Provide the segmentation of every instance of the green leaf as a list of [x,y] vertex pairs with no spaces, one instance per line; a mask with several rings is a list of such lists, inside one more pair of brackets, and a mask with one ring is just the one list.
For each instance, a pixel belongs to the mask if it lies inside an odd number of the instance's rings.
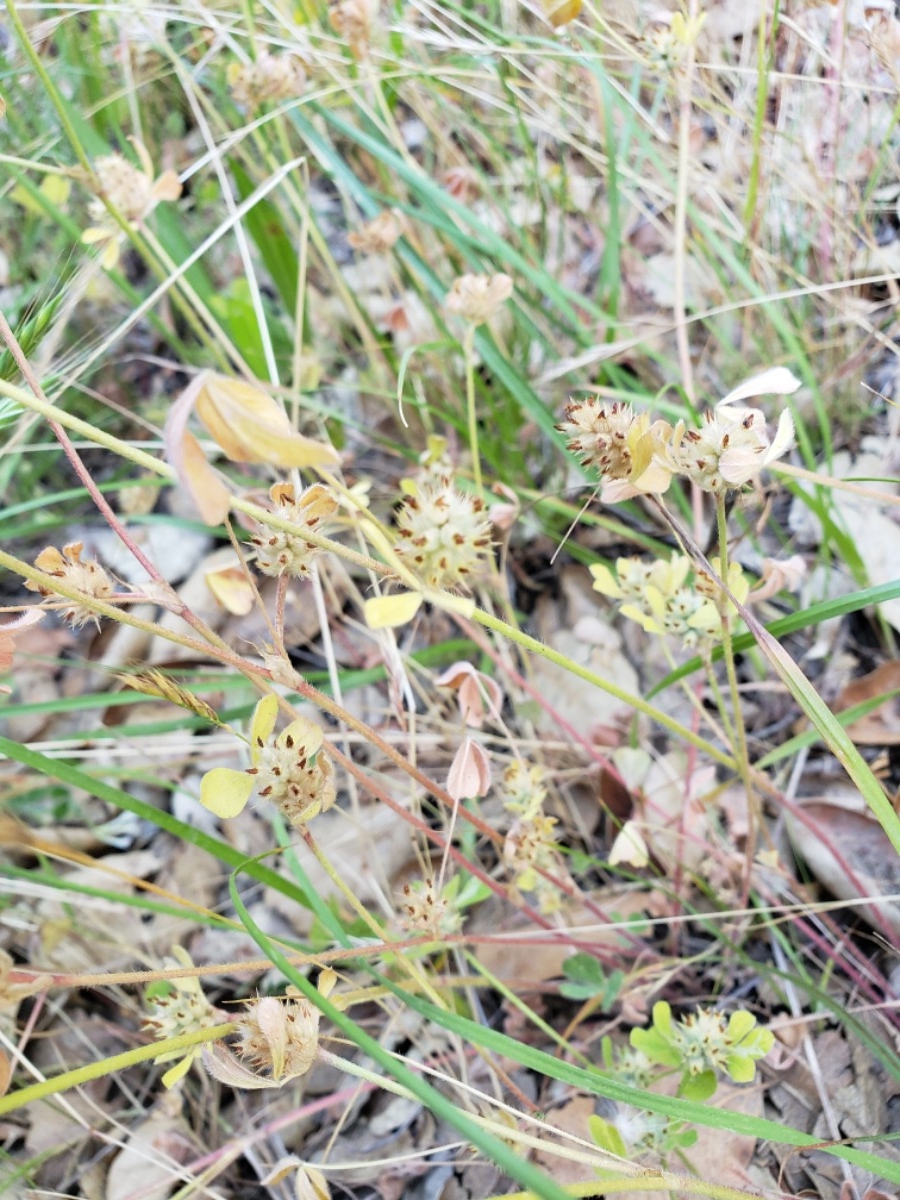
[[890,1159],[841,1144],[826,1144],[809,1134],[782,1123],[676,1097],[664,1096],[623,1083],[612,1075],[594,1068],[581,1068],[482,1025],[458,1013],[439,1009],[428,1001],[402,988],[382,973],[371,970],[373,977],[411,1009],[430,1021],[480,1047],[507,1058],[529,1069],[587,1092],[703,1127],[722,1129],[783,1145],[816,1147],[838,1158],[858,1165],[892,1182],[900,1183],[900,1165]]
[[563,964],[563,971],[567,978],[575,983],[592,986],[597,990],[604,984],[604,974],[602,968],[596,958],[584,952],[579,952],[567,958]]
[[756,1068],[754,1058],[746,1055],[733,1054],[727,1057],[725,1071],[734,1083],[750,1083],[754,1079]]
[[627,1157],[627,1148],[617,1127],[613,1124],[596,1115],[591,1115],[588,1119],[588,1124],[591,1137],[594,1142],[600,1149],[616,1155],[623,1158]]
[[657,1029],[653,1028],[649,1030],[633,1029],[630,1035],[630,1042],[633,1048],[644,1053],[649,1060],[660,1065],[673,1066],[681,1065],[681,1056],[677,1049],[664,1039]]
[[[263,198],[243,215],[242,222],[255,243],[270,276],[288,313],[293,315],[296,309],[298,280],[298,249],[284,233],[283,220],[278,208],[269,198]],[[241,201],[246,200],[253,192],[256,186],[237,159],[231,156],[229,164]]]
[[685,1076],[682,1080],[680,1087],[680,1093],[685,1099],[696,1102],[704,1101],[710,1098],[716,1090],[717,1082],[714,1071],[706,1070],[695,1076]]
[[756,1019],[751,1013],[745,1010],[737,1010],[730,1016],[727,1028],[727,1036],[732,1043],[741,1042],[757,1024]]
[[652,1012],[652,1021],[653,1027],[666,1042],[671,1042],[674,1036],[671,1008],[667,1001],[659,1001],[654,1004]]

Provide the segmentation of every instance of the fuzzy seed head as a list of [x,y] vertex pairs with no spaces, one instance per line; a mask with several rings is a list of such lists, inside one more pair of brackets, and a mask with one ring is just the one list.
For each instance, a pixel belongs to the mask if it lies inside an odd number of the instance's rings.
[[713,410],[706,412],[700,430],[684,430],[680,424],[674,432],[668,454],[672,469],[686,476],[703,490],[718,494],[738,488],[757,479],[764,468],[787,452],[793,443],[794,433],[792,420],[786,410],[782,412],[775,435],[770,439],[764,413],[758,409],[737,407],[723,401]]
[[151,1032],[157,1040],[164,1040],[213,1026],[221,1022],[222,1017],[207,1000],[196,979],[176,981],[176,987],[166,995],[154,997],[152,1010],[144,1019],[144,1028]]
[[277,103],[293,99],[302,93],[306,84],[306,73],[300,59],[291,54],[274,55],[263,50],[252,63],[231,63],[226,73],[232,97],[236,102],[254,110],[266,103]]
[[385,210],[358,229],[348,234],[348,242],[355,249],[367,254],[383,254],[392,248],[406,229],[405,217],[400,210]]
[[319,751],[321,731],[309,722],[297,720],[276,737],[259,741],[253,755],[254,764],[249,773],[254,775],[258,794],[271,800],[294,828],[302,828],[315,816],[331,807],[337,797],[331,761]]
[[[93,163],[101,193],[130,222],[138,223],[153,207],[153,179],[142,171],[121,154],[117,152],[99,158]],[[101,221],[107,217],[107,210],[102,200],[98,198],[90,203],[89,212],[92,220]]]
[[345,40],[355,58],[360,59],[366,57],[370,46],[374,24],[378,14],[379,0],[338,0],[329,5],[329,20],[334,31]]
[[464,275],[455,280],[444,304],[448,312],[460,316],[471,325],[479,325],[488,322],[498,311],[501,305],[512,296],[513,282],[509,276],[501,273],[492,275]]
[[619,402],[608,403],[599,397],[590,397],[583,400],[569,402],[565,412],[566,420],[558,427],[568,438],[569,448],[580,457],[585,466],[594,467],[601,475],[613,479],[626,479],[631,472],[632,458],[628,437],[636,419],[631,405]]
[[401,909],[404,916],[404,923],[407,929],[422,932],[436,937],[445,936],[456,932],[460,925],[460,916],[447,896],[439,893],[435,881],[430,879],[404,885]]
[[257,566],[266,574],[277,577],[283,575],[303,579],[309,575],[312,561],[319,552],[319,547],[304,537],[301,530],[321,533],[325,524],[337,509],[337,502],[325,486],[317,483],[304,491],[298,498],[292,484],[282,483],[273,486],[270,490],[272,510],[279,517],[298,527],[296,533],[263,526],[251,539],[257,550]]
[[[66,586],[75,589],[88,599],[107,600],[113,593],[112,582],[103,568],[95,560],[81,560],[83,542],[74,542],[64,546],[62,552],[54,547],[47,547],[36,557],[34,565],[48,575],[64,582]],[[99,624],[99,619],[87,604],[82,605],[65,598],[62,604],[65,618],[77,627],[92,620]],[[51,586],[36,582],[27,581],[25,586],[47,597],[56,594]]]
[[285,1003],[274,997],[266,997],[253,1003],[238,1022],[239,1054],[251,1063],[255,1070],[269,1072],[273,1081],[292,1078],[306,1073],[314,1063],[318,1050],[319,1010],[304,998],[288,999]]
[[480,565],[485,562],[491,542],[489,521],[485,515],[483,501],[461,492],[446,478],[433,483],[424,482],[417,487],[415,495],[408,496],[396,516],[398,539],[395,549],[398,555],[426,585],[436,588],[456,588],[466,586]]

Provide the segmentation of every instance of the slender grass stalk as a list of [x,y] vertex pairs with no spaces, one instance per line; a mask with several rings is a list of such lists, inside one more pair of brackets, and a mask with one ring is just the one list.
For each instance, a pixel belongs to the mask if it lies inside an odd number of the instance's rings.
[[234,1032],[236,1028],[235,1023],[231,1022],[205,1029],[188,1032],[172,1038],[137,1047],[121,1054],[94,1061],[54,1077],[12,1092],[0,1098],[0,1117],[27,1105],[82,1085],[92,1080],[110,1075],[138,1064],[154,1060],[164,1054],[177,1054],[208,1042],[219,1040]]

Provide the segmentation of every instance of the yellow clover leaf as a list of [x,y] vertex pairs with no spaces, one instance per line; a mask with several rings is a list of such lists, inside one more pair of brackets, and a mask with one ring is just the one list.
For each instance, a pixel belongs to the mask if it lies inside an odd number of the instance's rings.
[[246,773],[230,768],[213,768],[205,774],[201,782],[200,800],[204,807],[221,819],[230,819],[239,815],[246,805],[254,788],[254,779]]
[[[221,819],[231,819],[240,814],[246,805],[255,787],[255,778],[246,772],[230,768],[216,767],[207,772],[201,781],[200,800],[204,807]],[[270,693],[262,698],[255,707],[250,728],[251,761],[255,767],[259,759],[262,747],[271,734],[277,718],[278,697]]]

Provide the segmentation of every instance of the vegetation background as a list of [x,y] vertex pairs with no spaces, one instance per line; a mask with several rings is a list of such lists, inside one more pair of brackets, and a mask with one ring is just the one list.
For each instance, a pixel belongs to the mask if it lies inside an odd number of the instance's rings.
[[[897,1193],[900,709],[897,353],[900,23],[888,0],[689,2],[289,2],[8,4],[3,31],[0,239],[0,542],[3,694],[0,778],[0,1178],[5,1195],[103,1198],[590,1196],[615,1192],[875,1198]],[[741,400],[713,406],[760,372]]]

